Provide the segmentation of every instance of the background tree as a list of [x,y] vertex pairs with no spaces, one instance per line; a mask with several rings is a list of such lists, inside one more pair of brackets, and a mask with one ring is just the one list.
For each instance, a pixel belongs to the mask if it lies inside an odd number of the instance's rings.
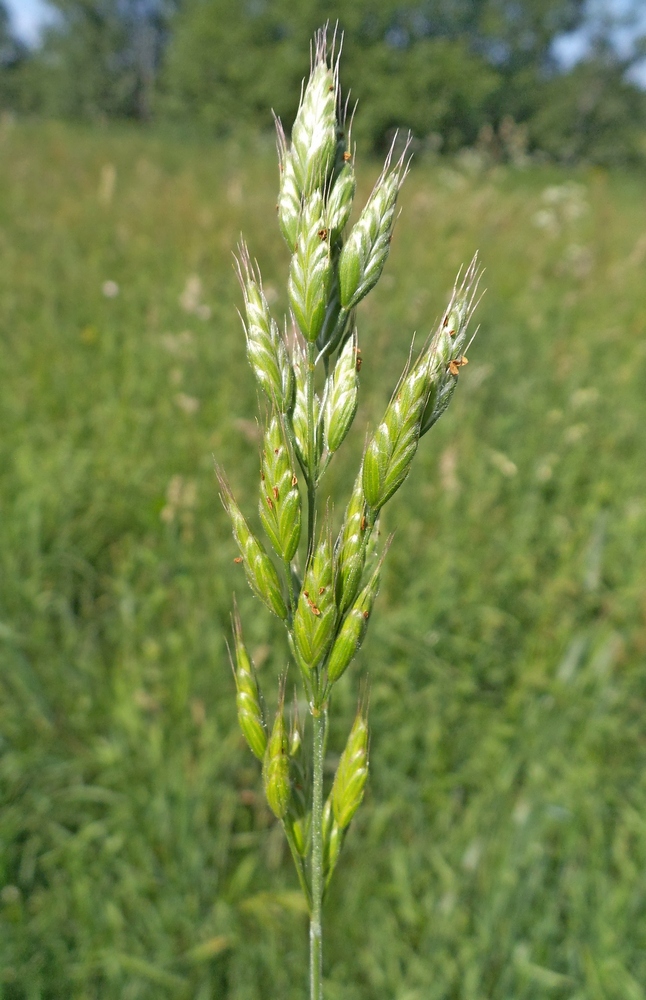
[[529,122],[531,144],[557,159],[572,163],[586,159],[607,166],[643,161],[646,151],[646,94],[627,81],[623,62],[608,54],[598,52],[565,74],[555,77],[544,84],[537,95],[535,109]]
[[149,118],[157,69],[167,37],[169,17],[174,9],[174,0],[50,0],[59,16],[45,31],[42,44],[30,61],[23,88],[23,103],[25,107],[52,115],[95,119],[112,116]]
[[[484,126],[497,126],[507,117],[527,123],[538,113],[540,102],[555,100],[567,103],[576,84],[559,91],[560,75],[554,54],[554,39],[582,27],[586,19],[584,0],[466,0],[449,3],[438,0],[407,6],[392,0],[323,4],[314,0],[296,6],[281,0],[249,3],[244,9],[230,0],[187,0],[176,15],[167,53],[159,108],[177,117],[194,120],[221,135],[243,123],[256,127],[268,127],[271,107],[286,121],[295,115],[294,86],[308,68],[301,54],[312,30],[325,17],[343,24],[348,71],[343,82],[363,104],[356,137],[372,149],[385,145],[394,127],[410,128],[421,141],[428,137],[448,151],[473,143]],[[537,139],[550,129],[548,118],[529,134]],[[559,143],[555,132],[548,144],[553,153]]]

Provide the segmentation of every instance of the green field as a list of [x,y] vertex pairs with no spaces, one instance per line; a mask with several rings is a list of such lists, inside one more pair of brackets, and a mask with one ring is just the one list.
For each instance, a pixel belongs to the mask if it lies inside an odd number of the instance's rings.
[[[263,802],[257,765],[240,737],[225,643],[234,588],[265,687],[272,694],[287,655],[282,628],[247,591],[213,474],[213,455],[224,465],[247,514],[255,516],[258,462],[256,395],[236,308],[242,303],[230,256],[243,230],[279,315],[284,308],[288,258],[274,216],[277,174],[271,141],[226,146],[117,128],[95,131],[5,120],[0,125],[0,991],[1,1000],[296,999],[306,995],[306,920],[282,832]],[[641,176],[539,166],[489,169],[471,161],[418,163],[401,194],[403,209],[384,278],[359,313],[363,400],[346,449],[327,475],[341,513],[367,429],[380,415],[407,356],[412,333],[425,338],[444,306],[457,269],[479,248],[488,290],[478,312],[481,327],[450,411],[421,445],[410,479],[385,513],[385,531],[396,531],[374,619],[359,660],[371,679],[371,774],[366,799],[353,825],[326,910],[326,999],[343,1000],[646,1000],[646,181]],[[357,672],[340,683],[329,758],[340,752],[356,705]],[[359,160],[360,200],[380,168]]]

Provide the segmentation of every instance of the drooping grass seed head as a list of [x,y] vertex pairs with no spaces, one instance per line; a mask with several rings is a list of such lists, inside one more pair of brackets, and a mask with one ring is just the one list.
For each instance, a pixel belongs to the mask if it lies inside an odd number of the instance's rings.
[[238,722],[246,741],[254,755],[260,760],[264,759],[267,746],[267,731],[264,715],[262,698],[255,670],[243,640],[241,623],[237,608],[234,602],[233,623],[235,658],[234,676],[236,685],[236,701]]
[[336,619],[336,607],[334,589],[334,564],[331,538],[328,525],[324,525],[317,546],[306,571],[293,622],[294,646],[300,667],[307,677],[319,666],[326,654],[333,638]]
[[368,773],[368,752],[369,736],[366,705],[361,705],[357,714],[345,748],[341,756],[334,780],[331,796],[334,818],[341,830],[346,830],[362,800]]
[[287,620],[289,615],[276,569],[259,540],[255,537],[234,498],[227,481],[220,469],[216,468],[221,491],[222,502],[231,522],[234,537],[238,545],[247,580],[251,589],[276,616],[283,620]]
[[335,548],[336,574],[335,580],[337,605],[341,616],[350,607],[358,591],[365,562],[366,544],[370,531],[366,515],[367,511],[363,488],[363,469],[361,468],[355,482]]
[[297,550],[301,529],[301,499],[295,467],[282,418],[274,413],[265,432],[263,445],[259,505],[260,518],[266,533],[274,549],[284,562],[290,562]]
[[302,202],[302,191],[296,178],[293,155],[288,145],[282,125],[279,119],[275,116],[279,165],[280,181],[277,209],[280,228],[290,251],[294,251],[299,231]]
[[327,381],[323,419],[325,444],[330,454],[337,451],[350,429],[356,413],[358,404],[359,379],[358,375],[359,361],[357,336],[356,330],[347,341],[337,360],[334,368]]
[[377,512],[397,490],[407,477],[416,451],[420,434],[422,416],[424,412],[431,386],[430,363],[427,358],[424,363],[409,367],[405,372],[387,408],[383,419],[368,444],[363,463],[363,486],[366,503]]
[[258,268],[253,266],[245,243],[241,241],[237,260],[238,274],[245,300],[245,320],[243,320],[246,336],[248,358],[256,379],[272,404],[282,413],[287,413],[293,405],[294,389],[294,376],[286,347],[277,325],[271,316],[268,304],[264,293]]
[[355,656],[362,644],[366,634],[373,606],[379,590],[381,567],[386,553],[384,552],[367,585],[363,588],[355,602],[345,617],[332,647],[327,663],[327,676],[328,684],[333,684],[341,677]]
[[296,182],[301,192],[307,197],[315,189],[323,186],[334,165],[337,143],[336,129],[337,125],[336,111],[338,96],[338,81],[337,66],[329,67],[327,59],[327,43],[326,32],[323,28],[315,36],[310,75],[304,90],[292,130],[291,154]]
[[347,311],[357,305],[374,286],[382,273],[388,254],[394,225],[397,198],[408,170],[407,146],[396,164],[392,165],[392,146],[383,171],[356,224],[352,229],[342,250],[339,263],[340,298],[342,307]]
[[313,448],[315,465],[315,470],[309,470],[309,431],[307,405],[307,380],[308,360],[303,350],[296,344],[294,352],[295,396],[294,406],[291,418],[295,446],[300,465],[311,479],[316,482],[318,466],[322,450],[322,438],[320,432],[320,418],[321,404],[318,394],[314,393],[313,401],[314,419],[314,431],[315,439]]
[[274,815],[281,820],[286,816],[290,801],[290,769],[287,730],[284,717],[284,679],[280,687],[278,705],[273,727],[266,749],[263,765],[263,783],[266,799]]
[[288,291],[292,312],[300,330],[306,340],[311,343],[315,342],[321,331],[325,317],[333,272],[328,229],[325,222],[323,196],[317,189],[305,202],[296,248],[291,260],[288,285]]

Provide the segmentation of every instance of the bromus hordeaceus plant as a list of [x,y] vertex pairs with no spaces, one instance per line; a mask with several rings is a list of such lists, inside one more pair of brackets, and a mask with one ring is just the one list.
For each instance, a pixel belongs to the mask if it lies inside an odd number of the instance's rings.
[[415,358],[412,354],[377,429],[370,435],[337,538],[333,538],[330,500],[320,503],[320,483],[331,458],[343,443],[357,411],[360,364],[355,309],[377,283],[387,258],[396,215],[397,197],[408,170],[407,145],[398,160],[391,154],[355,225],[345,234],[355,194],[354,157],[338,81],[338,60],[327,49],[325,29],[315,36],[310,77],[304,87],[290,143],[277,121],[280,174],[279,225],[292,255],[288,281],[292,349],[271,314],[259,273],[243,242],[236,262],[244,297],[243,319],[249,361],[267,403],[258,497],[260,518],[272,555],[254,533],[219,469],[221,493],[251,591],[285,624],[289,648],[303,685],[312,722],[309,736],[295,708],[288,726],[285,716],[285,675],[279,681],[278,709],[272,724],[267,718],[257,676],[245,645],[237,607],[233,619],[238,719],[248,745],[262,764],[263,785],[269,806],[284,828],[310,915],[310,996],[314,1000],[322,998],[322,903],[352,818],[361,802],[368,773],[367,697],[365,691],[326,799],[323,776],[327,721],[333,687],[349,666],[364,640],[378,589],[387,545],[379,547],[378,526],[380,511],[407,478],[420,440],[447,408],[466,358],[467,326],[474,308],[479,274],[475,258],[455,287],[441,322]]

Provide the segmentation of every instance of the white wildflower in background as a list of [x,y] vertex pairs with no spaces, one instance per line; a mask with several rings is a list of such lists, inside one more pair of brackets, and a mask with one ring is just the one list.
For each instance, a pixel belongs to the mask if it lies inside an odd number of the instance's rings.
[[462,866],[465,871],[470,872],[474,872],[477,870],[482,854],[482,844],[479,838],[475,838],[467,848],[462,859]]
[[553,466],[558,460],[558,455],[551,453],[542,458],[537,465],[535,472],[535,478],[540,483],[546,483],[553,477]]
[[231,179],[228,184],[226,190],[227,199],[230,204],[237,206],[243,204],[244,198],[244,192],[240,179],[236,176]]
[[505,477],[510,478],[514,477],[518,471],[516,464],[503,453],[498,451],[492,450],[490,453],[490,460],[493,466],[501,472]]
[[588,431],[588,425],[585,423],[579,423],[571,426],[566,429],[563,436],[564,442],[568,445],[576,445],[581,441]]
[[105,205],[109,205],[112,201],[115,189],[117,174],[116,167],[111,163],[105,163],[101,169],[98,191],[98,197],[100,202]]
[[548,209],[539,209],[532,218],[533,223],[537,228],[548,229],[556,229],[558,224],[555,213]]
[[531,805],[525,798],[519,798],[516,803],[513,810],[512,817],[516,825],[522,826],[525,824],[531,813]]
[[269,306],[274,305],[278,301],[279,295],[277,290],[274,285],[270,284],[266,284],[263,288],[264,293],[266,301]]
[[555,234],[568,227],[582,218],[587,212],[589,207],[585,185],[572,181],[568,181],[563,184],[547,186],[541,193],[541,206],[532,217],[533,224],[539,228],[551,231]]
[[566,247],[564,254],[557,268],[560,273],[568,275],[577,279],[582,280],[589,276],[593,268],[594,260],[592,251],[589,247],[576,243],[572,243]]
[[586,189],[584,185],[571,180],[559,185],[549,186],[543,190],[541,197],[544,203],[560,210],[564,218],[571,222],[584,215],[588,207]]
[[170,354],[176,357],[186,360],[190,359],[194,357],[194,337],[191,331],[185,330],[178,334],[165,333],[161,336],[160,341],[163,348]]
[[195,479],[187,479],[180,475],[174,475],[168,483],[166,494],[166,503],[160,512],[160,519],[166,524],[178,523],[180,527],[182,540],[189,542],[193,540],[194,518],[194,513],[197,502],[197,485]]
[[212,312],[210,307],[202,302],[202,282],[198,275],[190,275],[187,279],[185,286],[179,298],[179,302],[183,310],[188,313],[192,314],[203,320],[208,320],[211,316]]
[[120,290],[119,286],[115,281],[111,280],[106,280],[102,286],[102,292],[105,297],[109,299],[116,298],[119,294]]
[[569,401],[572,408],[577,409],[589,406],[599,402],[600,398],[600,391],[595,387],[584,387],[576,390],[571,396]]
[[188,415],[194,415],[199,409],[200,405],[200,400],[195,397],[182,393],[175,394],[174,400],[176,404],[182,411]]

